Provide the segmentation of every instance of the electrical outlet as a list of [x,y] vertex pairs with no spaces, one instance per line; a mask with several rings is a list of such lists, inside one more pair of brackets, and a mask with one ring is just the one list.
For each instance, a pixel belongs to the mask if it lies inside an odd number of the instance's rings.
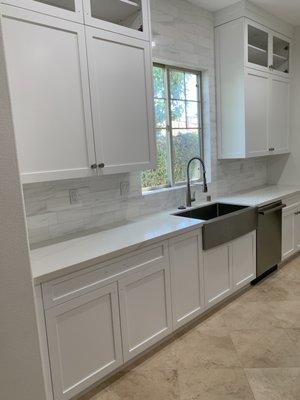
[[78,190],[76,189],[70,189],[69,191],[70,203],[71,205],[78,204],[79,202]]
[[122,198],[126,198],[127,194],[128,196],[129,190],[129,182],[127,181],[122,181],[120,184],[120,195]]

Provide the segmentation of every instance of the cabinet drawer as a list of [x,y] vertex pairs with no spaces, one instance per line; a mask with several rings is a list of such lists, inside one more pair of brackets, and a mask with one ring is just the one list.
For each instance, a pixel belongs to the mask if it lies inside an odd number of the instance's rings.
[[129,254],[96,266],[84,271],[80,271],[54,280],[43,284],[42,286],[43,292],[44,305],[46,309],[65,302],[78,296],[101,287],[118,280],[118,278],[129,272],[145,266],[150,266],[155,263],[163,262],[167,256],[166,242],[156,245],[150,246],[138,251],[129,253]]

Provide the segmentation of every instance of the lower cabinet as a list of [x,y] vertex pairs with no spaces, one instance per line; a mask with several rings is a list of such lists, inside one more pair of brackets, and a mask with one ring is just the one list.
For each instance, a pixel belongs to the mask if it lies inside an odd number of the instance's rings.
[[204,288],[203,275],[202,238],[201,231],[197,230],[190,233],[179,236],[169,241],[170,264],[171,280],[173,327],[175,329],[183,325],[203,312],[204,306]]
[[119,281],[119,294],[121,322],[123,345],[124,362],[129,360],[167,335],[172,332],[171,305],[169,270],[169,265],[164,263],[145,268],[129,275]]
[[231,247],[226,244],[210,250],[204,252],[204,271],[205,293],[205,305],[209,307],[220,301],[229,295],[231,291],[231,271],[230,267]]
[[206,307],[210,307],[227,297],[230,294],[246,285],[256,278],[256,232],[254,231],[233,241],[204,252],[204,272],[205,294],[205,303]]
[[46,311],[46,322],[50,359],[54,396],[55,400],[63,400],[71,398],[121,365],[123,361],[121,343],[117,283],[114,283],[50,309]]
[[283,209],[282,218],[282,260],[286,259],[292,255],[296,252],[300,250],[300,203],[297,203]]
[[[49,354],[51,378],[49,388],[52,384],[54,400],[69,400],[154,344],[246,284],[255,278],[255,231],[226,244],[207,251],[202,251],[202,233],[200,228],[168,240],[160,242],[91,268],[86,271],[79,271],[43,284],[39,292],[43,294],[43,301],[36,299],[45,314],[44,337],[44,354]],[[44,361],[44,367],[49,369]]]
[[253,232],[249,234],[235,240],[232,244],[232,268],[233,290],[237,290],[242,287],[249,283],[256,278],[256,234],[257,233]]

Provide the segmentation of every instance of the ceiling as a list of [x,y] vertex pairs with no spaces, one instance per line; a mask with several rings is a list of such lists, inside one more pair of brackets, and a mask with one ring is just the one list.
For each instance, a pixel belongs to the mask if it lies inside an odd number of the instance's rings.
[[[253,3],[263,8],[267,11],[291,24],[296,26],[300,26],[300,0],[252,0]],[[233,4],[237,2],[237,0],[188,0],[191,2],[213,12],[221,9]]]

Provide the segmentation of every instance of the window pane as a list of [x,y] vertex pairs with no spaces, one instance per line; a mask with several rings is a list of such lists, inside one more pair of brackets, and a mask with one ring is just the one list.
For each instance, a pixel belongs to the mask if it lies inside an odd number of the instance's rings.
[[166,98],[165,88],[164,77],[164,69],[160,67],[154,67],[153,70],[153,77],[154,97],[157,98]]
[[172,128],[186,128],[186,112],[185,101],[177,100],[172,100],[171,103]]
[[185,99],[185,76],[184,72],[179,71],[175,70],[170,70],[170,85],[171,99]]
[[[173,147],[174,167],[173,165],[174,173],[174,179],[175,183],[178,183],[186,181],[186,170],[188,161],[193,157],[200,155],[199,130],[173,130]],[[200,179],[199,163],[197,161],[191,165],[190,174],[192,180],[196,180]]]
[[156,127],[159,128],[166,128],[167,124],[166,119],[166,100],[160,99],[156,99],[154,100],[155,112],[155,117]]
[[189,73],[185,73],[185,77],[186,93],[186,98],[187,100],[191,100],[198,101],[198,91],[197,76],[194,74]]
[[149,170],[142,173],[142,188],[152,188],[165,186],[169,186],[168,175],[168,166],[167,168],[168,162],[168,151],[167,134],[166,130],[159,130],[156,132],[157,158],[157,166],[155,170]]
[[198,128],[199,126],[198,104],[197,102],[196,102],[187,102],[186,104],[187,122],[187,127],[190,128]]

